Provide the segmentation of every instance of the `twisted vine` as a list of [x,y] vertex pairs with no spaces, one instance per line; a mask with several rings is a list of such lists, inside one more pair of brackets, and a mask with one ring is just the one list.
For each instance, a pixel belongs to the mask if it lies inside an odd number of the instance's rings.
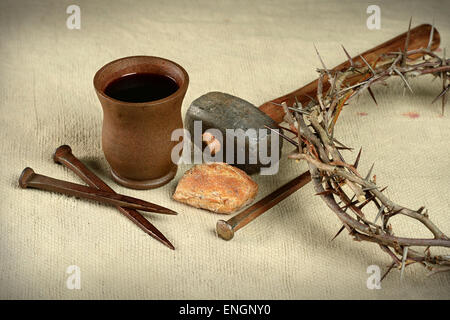
[[[442,90],[433,102],[442,99],[442,114],[446,101],[446,97],[449,90],[450,61],[444,56],[440,57],[430,50],[434,28],[431,28],[429,47],[415,50],[408,50],[409,35],[408,31],[404,50],[381,55],[372,66],[361,56],[363,63],[353,62],[344,47],[344,51],[350,62],[350,67],[337,71],[327,69],[318,51],[316,51],[323,68],[317,70],[319,74],[319,83],[316,97],[311,98],[308,104],[302,105],[296,100],[293,106],[282,105],[285,112],[284,120],[289,124],[289,128],[282,128],[296,135],[292,139],[285,134],[279,133],[284,139],[296,146],[296,150],[288,158],[307,161],[316,192],[343,223],[335,237],[346,229],[354,240],[371,242],[377,244],[383,252],[387,253],[392,261],[383,278],[395,267],[401,270],[401,277],[406,266],[416,263],[423,265],[433,274],[439,272],[450,271],[450,255],[436,255],[431,252],[432,247],[443,247],[450,248],[450,238],[429,218],[428,211],[423,207],[415,210],[399,205],[386,196],[376,182],[376,176],[372,175],[373,166],[364,177],[358,170],[361,150],[353,163],[346,162],[340,151],[350,149],[340,142],[334,136],[334,128],[343,107],[348,101],[367,90],[373,99],[377,103],[371,87],[392,77],[397,77],[402,80],[406,89],[412,90],[407,78],[429,74],[442,79]],[[418,221],[433,234],[433,238],[415,238],[399,237],[394,234],[391,222],[395,217],[401,215]],[[369,204],[375,205],[377,212],[375,220],[371,221],[364,212]],[[346,80],[359,74],[364,76],[360,82],[351,86],[346,86]],[[408,57],[418,53],[424,54],[422,60],[413,60]],[[323,92],[323,81],[328,81],[331,85],[327,92]]]

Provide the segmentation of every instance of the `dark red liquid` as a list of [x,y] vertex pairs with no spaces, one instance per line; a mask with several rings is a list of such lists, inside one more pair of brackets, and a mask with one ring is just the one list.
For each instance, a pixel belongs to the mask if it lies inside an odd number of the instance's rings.
[[123,76],[111,82],[105,89],[105,94],[112,98],[126,102],[147,102],[165,98],[177,91],[179,87],[175,81],[171,78],[163,75],[148,73],[137,73]]

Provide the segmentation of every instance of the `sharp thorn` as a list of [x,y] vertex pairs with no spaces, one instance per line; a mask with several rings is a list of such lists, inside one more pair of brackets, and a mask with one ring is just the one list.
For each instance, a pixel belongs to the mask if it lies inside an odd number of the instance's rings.
[[393,268],[395,266],[395,262],[393,262],[389,267],[388,269],[381,278],[380,281],[381,283],[384,279]]
[[323,61],[321,56],[320,55],[318,50],[315,44],[313,44],[316,52],[318,56],[323,68],[330,78],[331,78],[331,76]]
[[366,181],[369,181],[372,171],[374,167],[374,163],[373,163],[366,177],[365,178]]
[[408,251],[408,247],[404,247],[403,252],[402,262],[401,269],[400,280],[403,280],[404,271],[407,257]]
[[380,208],[374,221],[374,223],[375,225],[377,221],[383,212],[385,208],[385,207],[383,204]]
[[302,108],[302,104],[298,101],[297,96],[294,96],[295,101],[296,105],[296,107],[301,109]]
[[430,33],[429,41],[427,47],[428,50],[431,50],[431,47],[434,35],[434,18],[432,24],[432,25]]
[[442,116],[444,115],[446,100],[446,98],[445,93],[442,97],[442,101],[441,106],[442,106],[441,108]]
[[371,88],[370,89],[370,85],[367,89],[368,89],[368,91],[376,105],[378,106],[378,104],[375,97],[373,92]]
[[292,139],[283,134],[278,131],[274,129],[269,127],[270,126],[265,125],[265,127],[273,132],[274,132],[292,144],[297,147],[298,147],[298,143]]
[[380,188],[378,186],[374,186],[374,187],[365,188],[361,189],[366,192],[369,191],[374,190]]
[[352,67],[354,67],[354,63],[351,57],[343,45],[341,43],[341,46],[345,53],[348,59],[351,66]]
[[337,146],[336,149],[341,150],[348,150],[353,151],[353,148],[347,147],[341,147]]
[[334,139],[334,136],[332,140],[339,145],[344,148],[349,149],[353,149],[351,148],[346,146],[335,138]]
[[333,241],[345,228],[345,226],[343,225],[336,234],[330,241]]
[[362,55],[360,55],[360,57],[363,61],[368,67],[372,74],[374,75],[376,74],[372,67],[370,65]]
[[447,93],[450,87],[450,85],[448,85],[445,89],[441,91],[439,95],[435,98],[434,99],[431,103],[432,104],[438,100],[440,98]]
[[361,154],[362,150],[362,147],[361,147],[358,154],[353,166],[356,170],[359,164]]
[[399,75],[404,82],[405,84],[411,92],[412,93],[414,93],[412,89],[406,79],[400,71],[395,68],[393,70]]
[[406,65],[407,55],[407,51],[409,46],[410,36],[411,27],[412,19],[412,15],[410,18],[407,35],[406,37],[404,51],[403,50],[403,55],[402,64],[400,64],[404,67]]
[[[444,115],[445,106],[446,102],[446,90],[442,96],[442,115]],[[447,77],[447,73],[445,72],[442,73],[443,85],[443,90],[447,89],[446,88]],[[446,65],[446,48],[444,48],[443,53],[443,61],[444,59],[443,65]],[[448,90],[448,85],[447,88]]]

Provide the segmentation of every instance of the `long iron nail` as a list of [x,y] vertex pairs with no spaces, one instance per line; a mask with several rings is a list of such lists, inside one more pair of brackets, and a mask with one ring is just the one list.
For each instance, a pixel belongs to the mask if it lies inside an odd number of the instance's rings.
[[226,221],[222,220],[217,221],[216,230],[218,236],[225,240],[230,240],[234,237],[234,233],[268,210],[299,189],[311,181],[311,177],[309,171],[307,171],[282,186],[253,205]]
[[[57,163],[63,165],[72,171],[91,187],[94,187],[104,191],[115,193],[115,191],[96,175],[85,166],[72,152],[71,147],[67,145],[63,145],[57,148],[53,156],[53,160]],[[143,216],[135,210],[117,206],[117,209],[125,216],[133,222],[140,228],[149,235],[162,243],[174,251],[175,248],[171,242],[152,224]]]
[[23,188],[33,188],[66,194],[66,195],[93,200],[104,203],[119,206],[146,211],[164,214],[176,214],[176,212],[159,206],[143,200],[119,194],[115,194],[103,191],[98,189],[53,178],[43,175],[35,173],[33,169],[26,167],[23,171],[19,179],[19,185]]

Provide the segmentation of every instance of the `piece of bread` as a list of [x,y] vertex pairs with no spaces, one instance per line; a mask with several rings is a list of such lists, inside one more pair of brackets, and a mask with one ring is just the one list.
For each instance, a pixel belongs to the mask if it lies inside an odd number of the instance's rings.
[[180,202],[185,203],[194,207],[206,209],[215,212],[228,214],[237,210],[253,200],[257,193],[258,186],[245,172],[226,163],[219,162],[213,163],[197,165],[185,172],[184,176],[180,179],[172,199]]

